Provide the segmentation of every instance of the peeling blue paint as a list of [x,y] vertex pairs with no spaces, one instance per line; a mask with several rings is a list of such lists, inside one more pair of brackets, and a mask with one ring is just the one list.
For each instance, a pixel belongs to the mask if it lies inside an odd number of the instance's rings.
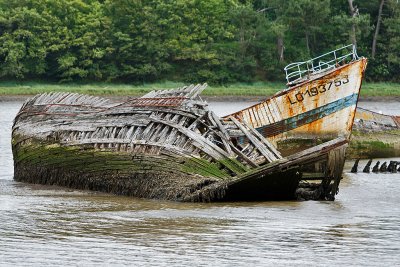
[[353,94],[312,110],[297,115],[278,122],[267,125],[257,128],[258,131],[263,135],[267,137],[274,136],[281,133],[292,130],[299,127],[317,120],[351,106],[356,104],[358,98],[358,94]]

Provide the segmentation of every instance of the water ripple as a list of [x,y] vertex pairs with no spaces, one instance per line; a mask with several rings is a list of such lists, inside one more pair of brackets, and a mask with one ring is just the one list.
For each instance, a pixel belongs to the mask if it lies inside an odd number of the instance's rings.
[[400,174],[386,175],[346,174],[341,186],[341,191],[335,202],[292,202],[218,203],[206,204],[180,203],[138,199],[50,186],[24,184],[12,181],[12,158],[10,148],[10,129],[13,117],[21,103],[0,104],[0,147],[2,152],[0,162],[0,266],[49,266],[70,265],[89,266],[108,265],[112,266],[131,265],[149,266],[160,265],[180,266],[184,265],[205,266],[277,266],[300,265],[321,266],[334,265],[357,266],[396,266],[400,261],[400,195]]

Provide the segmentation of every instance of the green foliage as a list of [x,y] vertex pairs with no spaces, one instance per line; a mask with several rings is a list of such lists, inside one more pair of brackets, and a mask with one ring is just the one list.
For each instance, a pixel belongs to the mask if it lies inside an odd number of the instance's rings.
[[398,81],[400,81],[400,4],[396,1],[389,1],[389,11],[391,15],[383,20],[384,24],[386,28],[386,34],[387,38],[385,44],[382,48],[385,52],[381,57],[386,57],[386,59],[389,75],[396,75]]
[[[354,5],[358,7],[359,15],[351,18],[347,1],[339,0],[166,0],[8,0],[0,0],[0,78],[25,80],[40,79],[65,82],[78,81],[108,81],[143,83],[154,82],[167,79],[188,82],[205,82],[219,84],[273,80],[283,80],[283,67],[290,62],[303,60],[349,43],[354,25],[359,55],[370,56],[372,40],[378,19],[379,0],[368,1],[354,0]],[[385,0],[381,27],[377,41],[377,54],[370,62],[366,78],[373,81],[400,81],[400,3],[396,0]]]

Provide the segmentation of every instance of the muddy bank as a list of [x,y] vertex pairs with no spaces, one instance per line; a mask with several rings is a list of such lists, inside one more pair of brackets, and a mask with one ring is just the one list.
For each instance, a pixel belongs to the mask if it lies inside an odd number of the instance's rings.
[[363,159],[372,158],[379,158],[400,157],[400,129],[398,130],[382,131],[374,132],[370,132],[355,130],[353,130],[349,146],[347,150],[346,157],[348,159],[365,158]]

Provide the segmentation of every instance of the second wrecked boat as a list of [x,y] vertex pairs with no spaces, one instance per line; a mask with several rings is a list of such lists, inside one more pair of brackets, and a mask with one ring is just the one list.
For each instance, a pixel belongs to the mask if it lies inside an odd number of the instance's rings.
[[351,140],[348,151],[348,156],[354,158],[371,158],[394,157],[400,157],[400,116],[387,115],[361,108],[357,108]]

